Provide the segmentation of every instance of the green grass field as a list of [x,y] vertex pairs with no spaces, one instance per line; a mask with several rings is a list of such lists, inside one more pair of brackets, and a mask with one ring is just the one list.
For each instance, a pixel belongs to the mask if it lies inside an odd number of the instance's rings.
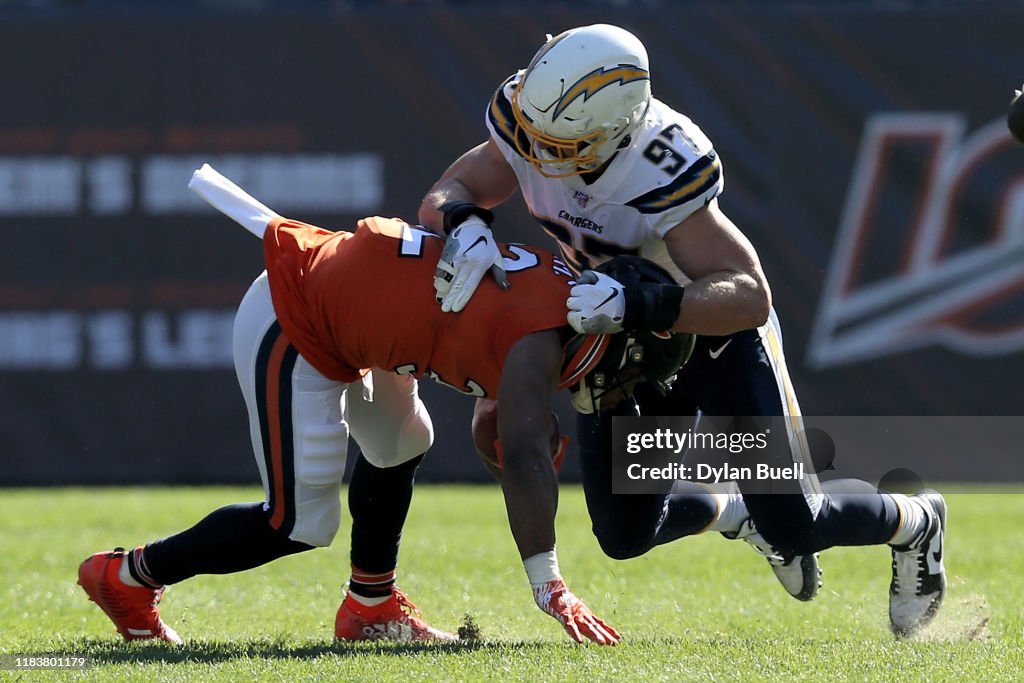
[[419,486],[404,538],[398,582],[433,624],[454,631],[468,612],[480,627],[482,640],[453,646],[332,643],[333,620],[347,573],[348,530],[344,524],[333,547],[290,557],[244,574],[196,577],[167,591],[162,608],[163,617],[187,640],[184,647],[122,642],[105,616],[75,584],[77,564],[90,553],[119,545],[130,546],[183,529],[219,505],[261,498],[252,488],[171,488],[0,490],[4,542],[0,562],[0,654],[8,665],[12,656],[90,656],[91,667],[80,672],[0,671],[0,680],[296,681],[301,680],[724,680],[1019,680],[1024,670],[1024,493],[951,495],[947,552],[950,586],[944,607],[932,627],[913,642],[896,642],[887,631],[888,548],[834,548],[822,556],[826,584],[814,602],[805,605],[789,598],[777,584],[766,563],[742,542],[726,542],[717,533],[683,540],[624,563],[604,558],[591,534],[580,490],[571,486],[562,490],[558,529],[561,566],[572,589],[625,636],[620,647],[576,646],[533,602],[507,526],[500,492],[496,487]]

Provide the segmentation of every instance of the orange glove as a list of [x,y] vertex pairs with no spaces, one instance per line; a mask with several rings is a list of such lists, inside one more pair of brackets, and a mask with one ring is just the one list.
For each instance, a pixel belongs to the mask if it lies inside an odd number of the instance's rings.
[[559,621],[572,639],[579,644],[588,640],[604,645],[616,645],[621,639],[617,631],[598,617],[576,596],[570,591],[562,578],[556,578],[544,584],[532,585],[536,603],[545,612]]

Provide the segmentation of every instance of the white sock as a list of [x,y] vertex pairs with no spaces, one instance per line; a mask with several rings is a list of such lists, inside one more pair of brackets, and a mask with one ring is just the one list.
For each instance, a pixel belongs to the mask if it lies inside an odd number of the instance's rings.
[[744,520],[750,516],[737,485],[733,481],[725,484],[702,484],[715,499],[718,508],[714,518],[704,531],[713,531],[733,533],[738,532]]
[[921,503],[903,494],[887,494],[891,497],[899,509],[900,519],[897,530],[889,541],[889,545],[900,546],[909,546],[924,533],[928,526],[929,518]]
[[392,594],[376,597],[366,597],[349,591],[348,595],[354,600],[360,604],[366,606],[376,606],[384,603],[388,601],[392,598]]
[[121,582],[127,585],[137,587],[144,587],[131,574],[129,570],[130,555],[124,558],[120,567],[119,568],[118,576]]

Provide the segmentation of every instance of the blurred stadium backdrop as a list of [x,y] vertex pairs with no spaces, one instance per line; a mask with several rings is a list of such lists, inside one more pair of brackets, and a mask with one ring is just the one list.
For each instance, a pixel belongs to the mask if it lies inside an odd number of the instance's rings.
[[[0,486],[106,483],[254,483],[257,479],[228,345],[234,307],[261,266],[260,243],[186,192],[190,173],[206,161],[281,213],[332,228],[351,228],[358,217],[377,213],[414,219],[421,195],[452,159],[485,137],[484,108],[499,80],[526,63],[546,34],[594,21],[617,23],[639,34],[650,49],[654,93],[696,120],[716,144],[727,171],[723,207],[761,251],[786,336],[788,363],[807,415],[1024,416],[1024,149],[1013,143],[1003,122],[1012,91],[1024,78],[1024,5],[1013,2],[777,2],[492,3],[0,2],[0,95]],[[421,383],[438,435],[420,478],[456,482],[488,479],[472,452],[468,426],[472,403],[428,382]],[[497,230],[505,240],[542,241],[516,197],[498,211]],[[1002,480],[1024,481],[1019,449],[1006,454]],[[572,452],[564,477],[577,473]]]

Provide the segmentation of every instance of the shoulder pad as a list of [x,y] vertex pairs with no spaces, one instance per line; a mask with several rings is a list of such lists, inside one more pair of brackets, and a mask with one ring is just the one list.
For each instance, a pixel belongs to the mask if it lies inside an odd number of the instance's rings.
[[660,213],[677,206],[683,205],[707,192],[719,183],[721,176],[721,164],[716,152],[712,150],[697,159],[666,185],[655,188],[625,203],[644,214]]
[[491,99],[487,112],[487,121],[494,135],[517,153],[520,146],[526,149],[529,145],[529,140],[524,132],[518,129],[513,113],[510,97],[511,91],[518,81],[519,71],[506,79],[498,88]]

